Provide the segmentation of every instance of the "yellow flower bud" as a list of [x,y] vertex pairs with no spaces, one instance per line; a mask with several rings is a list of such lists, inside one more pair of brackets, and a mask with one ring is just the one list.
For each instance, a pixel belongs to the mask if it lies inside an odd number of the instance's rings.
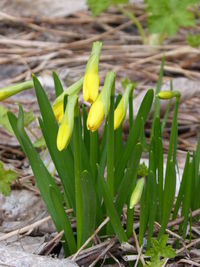
[[78,95],[78,94],[82,87],[83,82],[83,78],[82,78],[76,82],[63,91],[63,93],[58,97],[57,97],[52,106],[54,114],[58,123],[60,123],[63,117],[64,113],[64,109],[63,105],[64,98],[67,94],[68,96],[73,95]]
[[103,120],[105,113],[104,107],[103,103],[101,99],[96,99],[98,100],[94,102],[90,109],[87,120],[87,128],[91,131],[93,132],[97,130],[100,126]]
[[84,100],[90,103],[93,103],[96,99],[98,97],[99,83],[99,77],[97,72],[93,71],[89,71],[85,74],[83,82],[83,96]]
[[92,51],[87,64],[84,77],[83,84],[83,97],[86,102],[93,103],[97,98],[98,97],[99,83],[98,68],[100,55],[102,44],[101,42],[94,42],[92,47]]
[[120,127],[121,124],[125,116],[125,110],[124,103],[122,100],[117,107],[114,112],[114,128],[115,130]]
[[172,99],[174,97],[180,97],[180,92],[178,91],[163,91],[159,92],[157,96],[161,99],[165,100]]
[[115,130],[120,127],[120,126],[124,119],[126,114],[128,103],[129,98],[132,93],[134,88],[134,84],[133,83],[129,83],[126,87],[125,91],[117,107],[114,112],[114,128]]
[[63,101],[59,102],[57,104],[53,105],[53,111],[57,121],[59,122],[57,123],[60,123],[63,117],[64,113]]
[[145,178],[143,177],[141,178],[140,178],[136,185],[136,186],[131,196],[130,200],[130,204],[129,208],[132,209],[140,200],[143,190],[145,182]]
[[103,88],[100,94],[96,100],[92,105],[89,112],[87,120],[87,127],[89,130],[93,132],[97,130],[100,126],[103,120],[104,116],[106,117],[108,114],[110,107],[110,99],[112,94],[114,94],[115,77],[115,73],[113,72],[108,72],[105,79]]
[[68,145],[73,131],[74,123],[74,118],[75,108],[77,103],[78,97],[77,95],[70,95],[72,96],[68,96],[67,103],[63,117],[61,122],[59,128],[57,136],[57,147],[59,151],[62,151]]
[[62,151],[68,144],[71,136],[71,132],[68,122],[66,121],[67,122],[61,123],[61,124],[58,131],[57,140],[57,147],[59,151]]

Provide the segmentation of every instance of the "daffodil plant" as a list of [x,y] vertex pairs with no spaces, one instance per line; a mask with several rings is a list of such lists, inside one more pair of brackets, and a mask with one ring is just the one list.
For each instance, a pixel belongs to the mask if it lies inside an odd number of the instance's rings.
[[[53,104],[50,103],[44,90],[36,76],[33,75],[32,83],[35,89],[40,112],[39,123],[45,142],[61,183],[60,187],[39,156],[24,128],[24,115],[23,108],[19,106],[19,113],[17,117],[12,113],[8,112],[9,121],[18,140],[30,163],[39,190],[58,232],[64,231],[62,243],[67,256],[76,252],[86,241],[108,215],[110,221],[108,226],[101,229],[100,235],[111,234],[115,233],[120,242],[126,241],[133,235],[134,213],[134,207],[140,203],[140,216],[139,241],[142,245],[145,236],[147,240],[147,247],[150,247],[154,228],[154,222],[157,221],[162,225],[158,236],[162,236],[166,229],[175,200],[176,176],[177,161],[176,156],[178,126],[177,121],[178,107],[181,93],[174,91],[160,92],[164,63],[162,63],[159,79],[155,95],[153,89],[149,89],[146,93],[137,114],[133,116],[133,99],[132,95],[134,86],[131,82],[126,84],[123,95],[116,96],[115,89],[116,74],[111,71],[106,74],[103,88],[99,90],[99,80],[98,73],[101,43],[96,41],[93,45],[84,76],[64,91],[62,85],[57,75],[53,73],[55,86],[56,98]],[[200,153],[200,141],[191,159],[188,154],[179,193],[175,205],[173,218],[175,219],[180,209],[185,219],[179,230],[185,238],[188,218],[190,211],[200,207],[200,198],[197,189],[200,185],[199,169]],[[172,98],[176,98],[170,138],[166,169],[164,174],[164,167],[161,120],[160,115],[160,99],[167,101]],[[151,109],[153,109],[152,126],[150,140],[147,145],[144,128]],[[127,139],[123,140],[123,123],[127,118],[130,126]],[[0,92],[4,99],[18,92],[15,87],[10,91],[3,89]],[[76,229],[72,228],[71,219],[65,211],[70,208],[74,211],[72,215],[76,218]],[[143,153],[148,153],[149,163],[147,167],[140,163]],[[91,104],[90,108],[79,102],[79,95],[83,86],[83,99]],[[127,221],[120,221],[125,208],[127,212]],[[126,114],[129,108],[128,117]],[[196,192],[193,196],[191,192]]]

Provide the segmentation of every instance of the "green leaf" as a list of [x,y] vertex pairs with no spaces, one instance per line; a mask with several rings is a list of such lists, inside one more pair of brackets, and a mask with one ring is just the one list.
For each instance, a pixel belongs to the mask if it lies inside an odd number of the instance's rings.
[[55,89],[56,97],[57,97],[63,93],[63,87],[61,82],[57,74],[55,73],[57,72],[53,72],[54,85]]
[[148,14],[149,12],[148,21],[148,26],[150,34],[155,33],[167,34],[170,36],[174,36],[178,30],[180,26],[193,26],[194,24],[194,15],[189,10],[188,12],[188,8],[196,3],[198,3],[198,0],[192,0],[194,1],[186,0],[170,0],[172,1],[166,0],[146,0],[147,8]]
[[15,171],[11,170],[6,170],[4,167],[3,161],[2,163],[0,160],[0,193],[1,193],[6,196],[8,196],[10,193],[10,189],[11,191],[10,187],[13,180],[17,179],[18,175]]
[[132,128],[131,129],[130,133],[125,146],[122,154],[117,163],[115,171],[115,182],[116,190],[119,185],[121,177],[123,177],[124,170],[130,158],[130,156],[140,136],[141,132],[141,124],[146,122],[149,113],[152,105],[153,99],[154,94],[153,89],[149,89],[144,97],[142,102],[135,120]]
[[120,242],[124,242],[127,241],[127,237],[125,233],[120,220],[120,216],[119,216],[115,207],[113,203],[113,200],[110,195],[107,184],[106,183],[104,177],[101,173],[100,167],[99,169],[98,167],[98,172],[99,176],[98,178],[102,193],[108,216],[109,216],[111,223],[112,226]]
[[46,143],[44,138],[42,135],[41,137],[37,139],[34,143],[34,147],[37,148],[45,148],[46,147]]
[[84,171],[81,175],[81,182],[82,196],[83,216],[83,226],[84,224],[82,235],[82,239],[84,243],[93,233],[95,228],[96,218],[96,194],[92,180],[92,179],[88,171]]
[[92,12],[93,17],[94,16],[97,16],[101,14],[102,12],[106,10],[111,6],[113,5],[124,4],[128,3],[128,0],[87,0],[87,4],[89,8]]
[[[13,135],[14,133],[11,126],[7,115],[8,109],[3,106],[0,106],[0,125],[11,134]],[[26,128],[31,122],[33,122],[35,119],[35,117],[32,111],[31,111],[24,113],[24,124]]]
[[126,89],[129,84],[132,84],[134,89],[137,85],[137,83],[133,81],[132,81],[127,77],[126,77],[121,80],[121,84],[124,90],[125,89]]
[[192,46],[193,47],[199,47],[200,45],[200,34],[195,34],[197,35],[193,34],[188,34],[187,36],[187,40],[188,44]]
[[134,180],[136,181],[138,167],[140,160],[142,152],[142,145],[139,143],[138,143],[133,150],[131,156],[131,161],[129,166],[121,182],[119,187],[118,194],[116,201],[116,207],[118,211],[119,214],[121,214],[121,209],[122,211],[123,206],[126,202],[128,197],[130,196],[133,191],[134,187],[135,187]]
[[65,243],[63,243],[65,251],[70,253],[71,254],[75,253],[77,248],[76,249],[76,244],[72,229],[69,219],[64,209],[62,201],[60,201],[60,196],[53,186],[50,185],[49,188],[49,193],[52,200],[52,202],[55,214],[58,214],[57,219],[58,220],[61,227],[64,231],[65,238],[64,241],[66,241],[68,245],[68,247],[67,248]]
[[[168,235],[163,235],[160,237],[161,238],[157,240],[153,238],[151,240],[152,248],[148,250],[147,250],[145,255],[151,257],[151,262],[146,262],[148,263],[144,266],[150,266],[155,267],[159,266],[160,267],[162,266],[166,258],[174,258],[176,255],[175,251],[172,247],[167,245],[168,237]],[[161,261],[161,258],[165,258],[163,259]]]
[[53,200],[49,192],[48,188],[51,186],[53,187],[56,193],[57,197],[57,201],[63,202],[63,197],[58,187],[53,178],[49,173],[47,169],[42,161],[39,156],[38,153],[33,146],[25,130],[24,129],[24,124],[23,126],[24,121],[23,112],[22,108],[20,107],[18,118],[16,118],[14,114],[10,112],[8,112],[8,117],[17,138],[29,161],[33,171],[34,176],[36,180],[36,183],[40,191],[42,197],[47,207],[48,211],[51,216],[54,223],[58,232],[60,232],[63,228],[61,224],[60,223],[59,215],[55,209]]
[[[73,156],[69,145],[65,150],[60,152],[57,148],[56,141],[57,137],[58,127],[54,114],[49,101],[38,79],[34,75],[33,77],[34,85],[39,106],[42,117],[43,119],[39,118],[39,123],[46,143],[50,154],[60,178],[63,186],[65,198],[67,199],[71,207],[75,208],[75,188],[74,179]],[[65,163],[68,162],[68,164]]]
[[30,125],[35,119],[35,117],[32,111],[28,111],[30,112],[25,112],[24,115],[24,126],[26,127]]
[[11,134],[14,134],[11,126],[7,115],[8,109],[7,110],[4,106],[0,106],[0,125]]

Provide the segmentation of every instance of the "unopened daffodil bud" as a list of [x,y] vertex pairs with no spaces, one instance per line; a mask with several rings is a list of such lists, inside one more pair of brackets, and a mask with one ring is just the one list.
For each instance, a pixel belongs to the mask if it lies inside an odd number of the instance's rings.
[[160,92],[159,92],[157,96],[161,99],[166,100],[171,99],[175,97],[177,98],[178,97],[179,99],[180,95],[180,92],[178,91],[162,91]]
[[83,97],[84,101],[91,103],[92,103],[97,99],[98,95],[99,85],[99,81],[98,68],[100,55],[102,44],[101,42],[94,42],[92,47],[92,51],[86,66],[86,68],[83,83]]
[[58,102],[57,104],[53,105],[53,111],[56,119],[58,123],[60,123],[63,117],[64,113],[64,108],[63,101]]
[[128,102],[129,98],[132,93],[134,86],[135,85],[131,83],[129,84],[128,84],[122,97],[114,112],[114,129],[116,130],[120,126],[124,119],[127,111]]
[[129,208],[131,209],[134,208],[134,207],[140,200],[143,190],[145,182],[145,177],[143,177],[139,179],[133,192],[130,199],[130,204]]
[[83,82],[83,78],[82,78],[76,82],[66,89],[63,92],[59,97],[57,97],[53,104],[52,109],[53,107],[54,116],[55,114],[56,119],[58,122],[59,123],[62,121],[64,113],[64,98],[67,94],[68,96],[73,95],[78,95],[82,87]]
[[76,95],[70,95],[72,96],[68,96],[67,103],[65,110],[64,115],[60,124],[57,136],[57,147],[59,151],[61,151],[66,148],[69,143],[73,131],[74,123],[74,118],[75,108],[77,104],[78,96]]
[[91,131],[93,132],[97,130],[100,126],[103,120],[105,113],[104,105],[101,99],[99,97],[93,104],[90,109],[87,120],[87,128]]
[[26,82],[25,82],[11,86],[10,86],[0,89],[0,101],[4,100],[20,92],[25,90],[34,88],[33,83],[33,81],[31,80]]
[[112,94],[114,94],[115,74],[114,72],[108,72],[106,76],[103,88],[100,94],[96,100],[92,105],[89,112],[87,120],[87,129],[93,132],[97,130],[100,126],[103,120],[103,118],[107,116],[110,108],[110,99]]

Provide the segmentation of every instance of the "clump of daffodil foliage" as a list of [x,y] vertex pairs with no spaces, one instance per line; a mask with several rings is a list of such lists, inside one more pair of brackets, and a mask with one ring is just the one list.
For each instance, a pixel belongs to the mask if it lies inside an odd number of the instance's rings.
[[[65,90],[56,73],[53,73],[56,97],[54,102],[50,104],[44,89],[35,75],[30,82],[6,88],[0,91],[0,98],[4,99],[23,90],[34,87],[40,111],[39,123],[45,142],[58,176],[61,182],[61,188],[57,185],[54,175],[50,173],[34,147],[24,127],[24,115],[23,108],[19,105],[19,113],[17,117],[12,113],[8,112],[9,121],[16,136],[31,165],[39,190],[58,232],[63,231],[63,245],[66,255],[70,255],[76,252],[86,241],[107,216],[109,220],[107,227],[102,228],[98,237],[115,234],[120,242],[126,242],[133,235],[134,209],[140,202],[140,216],[139,239],[140,246],[147,239],[147,250],[151,247],[155,221],[159,222],[161,226],[158,236],[158,240],[163,236],[171,215],[172,208],[174,209],[173,220],[177,218],[178,210],[185,219],[180,226],[179,232],[185,239],[189,213],[193,210],[200,207],[200,197],[197,191],[200,185],[199,170],[200,148],[200,142],[192,156],[187,155],[181,184],[177,199],[175,199],[177,161],[176,156],[178,125],[177,118],[180,95],[179,91],[168,91],[160,92],[164,62],[162,62],[156,93],[153,89],[147,90],[137,114],[133,115],[133,93],[135,84],[127,80],[123,85],[124,89],[123,94],[116,94],[115,89],[116,74],[111,70],[105,76],[103,86],[99,87],[99,63],[102,44],[96,41],[92,47],[92,51],[85,69],[85,74]],[[167,117],[162,121],[160,117],[160,100],[170,101],[175,98],[175,104],[165,171],[163,152],[162,136]],[[151,134],[148,142],[146,142],[145,131],[145,125],[151,109],[153,110]],[[129,131],[127,139],[123,140],[123,123],[126,119],[129,124]],[[145,152],[149,160],[148,167],[141,163],[141,158]],[[72,229],[71,218],[76,217],[76,229]],[[82,91],[86,104],[80,103],[79,96]],[[121,220],[125,208],[127,216],[125,220]],[[70,208],[74,211],[68,216],[66,210]],[[101,125],[101,132],[98,130]]]

